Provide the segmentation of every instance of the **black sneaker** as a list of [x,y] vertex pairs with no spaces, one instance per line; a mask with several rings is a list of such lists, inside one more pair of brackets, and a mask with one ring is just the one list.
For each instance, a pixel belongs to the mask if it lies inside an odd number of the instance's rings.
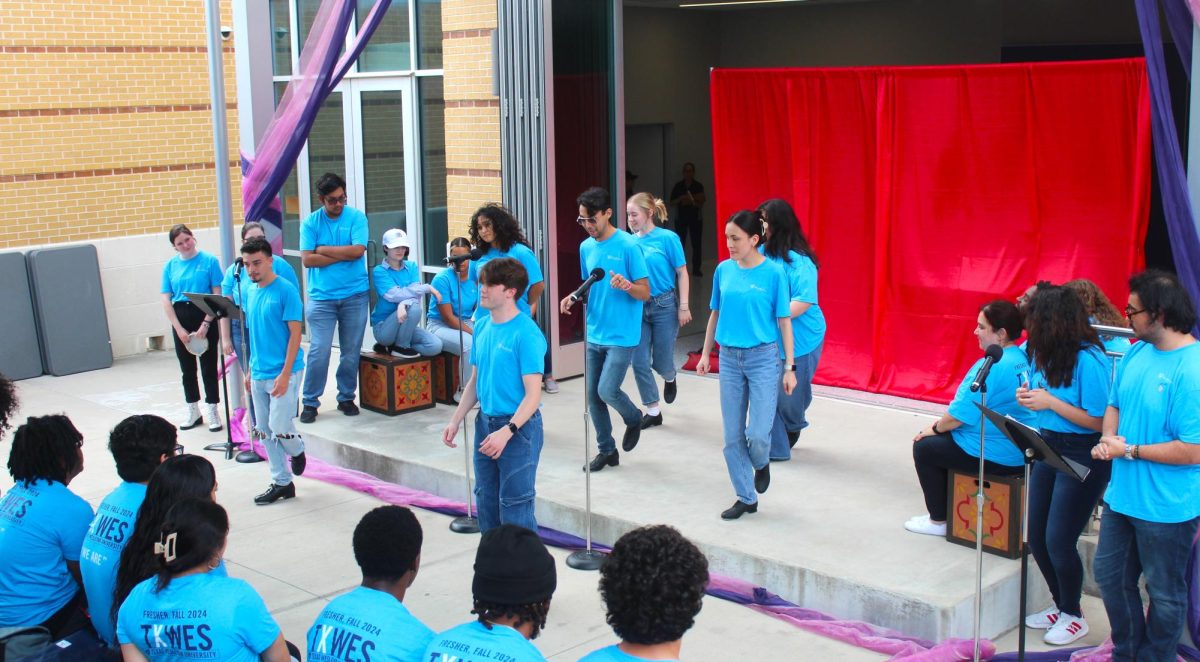
[[422,355],[412,348],[395,345],[391,345],[390,348],[390,353],[401,358],[418,358]]
[[347,416],[355,416],[359,415],[360,411],[357,405],[352,401],[340,401],[337,406],[337,409]]
[[306,467],[306,456],[304,452],[302,452],[297,455],[292,457],[290,462],[292,473],[297,476],[303,475]]
[[587,472],[590,466],[590,472],[598,472],[608,466],[619,466],[619,453],[614,449],[611,453],[598,453],[592,461],[582,469]]
[[660,413],[656,415],[643,414],[640,425],[640,429],[644,430],[654,426],[663,425],[663,417],[660,411]]
[[303,406],[302,411],[299,417],[299,421],[302,423],[313,423],[317,417],[318,412],[316,407],[308,406]]
[[793,448],[797,443],[801,433],[798,431],[794,432],[786,432],[789,444],[789,448]]
[[389,350],[387,346],[380,343],[375,343],[373,346],[373,353],[380,354],[386,356],[390,354]]
[[627,426],[622,441],[622,449],[626,452],[632,451],[637,445],[640,439],[640,434],[642,427],[641,423],[635,425]]
[[721,513],[722,520],[734,520],[739,518],[746,513],[757,513],[757,503],[751,504],[747,504],[739,500],[732,506]]
[[757,493],[761,494],[766,492],[771,482],[770,469],[770,465],[769,463],[760,469],[755,470],[754,479],[754,486]]
[[677,384],[675,380],[664,382],[664,401],[668,404],[672,403],[675,401],[677,394]]
[[282,486],[272,483],[265,492],[255,497],[254,501],[256,505],[268,505],[282,499],[290,499],[296,496],[294,483],[290,483],[286,486]]

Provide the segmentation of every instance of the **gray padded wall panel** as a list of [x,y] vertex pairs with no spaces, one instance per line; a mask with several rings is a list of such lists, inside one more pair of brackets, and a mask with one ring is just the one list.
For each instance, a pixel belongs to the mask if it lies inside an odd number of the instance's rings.
[[27,257],[35,313],[37,317],[46,372],[58,376],[111,367],[112,351],[95,247],[90,244],[70,247],[29,251]]
[[0,254],[0,310],[0,369],[5,376],[14,381],[43,375],[43,369],[25,255],[17,252]]

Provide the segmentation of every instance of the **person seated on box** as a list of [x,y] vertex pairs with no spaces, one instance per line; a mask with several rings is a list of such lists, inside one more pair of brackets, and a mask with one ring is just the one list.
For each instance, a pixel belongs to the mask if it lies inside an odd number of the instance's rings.
[[[945,414],[917,433],[913,440],[913,459],[928,513],[912,517],[904,526],[913,533],[944,536],[947,529],[947,499],[949,470],[976,474],[979,466],[980,412],[973,404],[981,401],[980,392],[971,392],[970,388],[985,360],[981,357],[967,372]],[[974,332],[982,351],[995,344],[1002,348],[1002,356],[992,367],[986,378],[987,407],[1029,426],[1036,426],[1036,413],[1019,405],[1016,399],[1017,388],[1028,382],[1029,364],[1025,351],[1013,343],[1023,332],[1022,314],[1012,302],[997,299],[981,307]],[[1022,452],[989,421],[984,428],[984,465],[986,473],[993,475],[1012,475],[1024,472]]]
[[419,326],[421,315],[421,297],[430,293],[440,304],[442,297],[432,286],[422,283],[419,269],[415,261],[407,260],[412,248],[404,230],[393,228],[383,234],[382,243],[386,250],[385,260],[373,269],[372,278],[378,299],[370,318],[376,342],[373,348],[376,353],[411,358],[422,356],[435,356],[442,351],[443,343],[439,338]]
[[[428,309],[427,329],[443,341],[443,350],[461,357],[460,365],[470,365],[470,352],[474,338],[473,316],[478,304],[479,288],[477,280],[469,277],[470,261],[463,259],[436,275],[431,285],[441,296],[440,300],[430,300]],[[449,242],[449,258],[468,256],[472,250],[468,240],[462,237],[456,237]],[[461,399],[465,379],[460,379],[460,384],[453,398],[456,403]]]

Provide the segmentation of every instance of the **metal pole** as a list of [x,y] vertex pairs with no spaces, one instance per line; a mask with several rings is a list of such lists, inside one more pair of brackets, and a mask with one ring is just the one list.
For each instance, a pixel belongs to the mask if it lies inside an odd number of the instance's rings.
[[586,303],[581,308],[584,337],[585,358],[583,375],[585,388],[584,395],[584,460],[585,482],[585,519],[586,533],[585,540],[586,546],[584,550],[577,550],[567,557],[566,563],[569,567],[579,570],[598,570],[602,564],[606,555],[593,549],[592,544],[592,523],[590,479],[591,475],[589,454],[590,450],[590,415],[589,394],[590,385],[588,367],[586,356],[588,345],[586,315]]
[[[977,563],[976,576],[976,589],[974,603],[973,636],[973,662],[980,662],[980,629],[982,602],[983,526],[985,491],[985,461],[984,457],[985,445],[985,429],[986,419],[981,409],[980,416],[980,439],[976,502],[976,518],[975,522]],[[981,381],[980,394],[980,404],[986,408],[986,399],[987,388],[986,381]],[[1023,627],[1023,623],[1018,626]]]
[[[469,439],[467,418],[465,415],[462,426],[462,432],[464,452],[464,473],[466,485],[466,515],[453,519],[450,525],[451,531],[459,533],[478,533],[480,529],[478,520],[472,513],[471,462],[472,444]],[[466,383],[465,368],[465,363],[462,356],[464,343],[463,321],[461,315],[458,319],[459,326],[458,331],[460,344],[459,369],[459,383],[461,388]],[[458,277],[457,266],[453,266],[457,292],[458,292],[458,301],[462,303],[461,281]]]

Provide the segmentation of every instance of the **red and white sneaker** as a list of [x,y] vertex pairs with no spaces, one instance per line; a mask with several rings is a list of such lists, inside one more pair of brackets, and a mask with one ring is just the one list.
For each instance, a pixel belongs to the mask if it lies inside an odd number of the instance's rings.
[[1046,633],[1043,638],[1045,643],[1058,646],[1070,644],[1085,636],[1089,630],[1086,620],[1081,616],[1077,617],[1066,613],[1060,613],[1058,618],[1054,624]]
[[1060,610],[1054,605],[1051,606],[1041,611],[1026,617],[1025,622],[1026,627],[1036,629],[1050,629],[1060,617]]

